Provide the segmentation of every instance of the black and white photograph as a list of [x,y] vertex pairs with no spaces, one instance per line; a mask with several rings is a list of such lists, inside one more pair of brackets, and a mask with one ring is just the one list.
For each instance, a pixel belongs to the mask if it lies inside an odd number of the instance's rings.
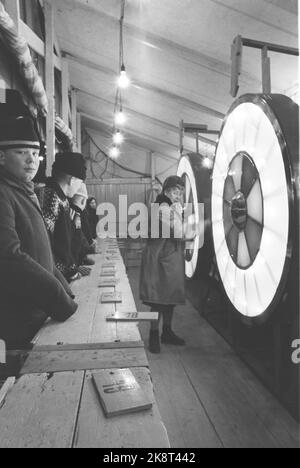
[[0,0],[0,448],[75,448],[94,449],[94,462],[106,465],[201,464],[201,448],[300,448],[300,384],[299,121],[299,0]]

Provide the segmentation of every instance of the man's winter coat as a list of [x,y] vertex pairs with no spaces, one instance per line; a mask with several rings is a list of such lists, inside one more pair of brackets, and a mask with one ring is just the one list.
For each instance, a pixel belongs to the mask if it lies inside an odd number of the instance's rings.
[[88,242],[89,245],[92,245],[94,240],[93,237],[92,232],[89,221],[89,216],[86,208],[81,213],[81,224],[83,233]]
[[98,218],[96,210],[92,208],[88,205],[86,209],[87,211],[88,220],[92,237],[93,239],[97,239],[97,230]]
[[75,260],[72,253],[72,227],[70,207],[68,199],[59,185],[53,178],[48,178],[45,187],[40,188],[37,193],[48,232],[49,232],[53,254],[56,266],[61,273],[69,280],[76,275],[77,271],[76,261]]
[[72,230],[72,254],[77,266],[81,265],[83,260],[86,256],[88,254],[94,253],[93,249],[90,246],[83,232],[82,225],[82,217],[83,211],[77,206],[70,201],[71,214]]
[[68,286],[55,267],[48,235],[38,201],[33,191],[33,184],[22,184],[4,169],[0,167],[0,339],[4,340],[8,348],[23,347],[30,341],[48,317],[58,321],[65,321],[76,311],[78,306],[71,298],[72,293]]

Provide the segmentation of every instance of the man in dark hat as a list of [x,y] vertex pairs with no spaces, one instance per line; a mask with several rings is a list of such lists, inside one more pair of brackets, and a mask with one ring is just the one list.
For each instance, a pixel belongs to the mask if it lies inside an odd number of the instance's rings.
[[[64,152],[56,155],[52,170],[52,177],[47,179],[46,186],[39,190],[38,195],[46,224],[50,237],[55,260],[56,266],[69,282],[81,278],[80,268],[77,265],[72,252],[72,228],[70,204],[67,198],[73,198],[86,178],[86,169],[83,156],[82,154],[73,152]],[[84,275],[88,272],[81,270]]]
[[72,293],[67,283],[55,267],[48,235],[38,201],[33,189],[32,181],[38,171],[40,144],[31,119],[22,117],[8,119],[0,124],[0,339],[5,341],[7,348],[12,349],[22,349],[28,345],[48,316],[56,320],[65,322],[77,309],[77,305],[73,300]]

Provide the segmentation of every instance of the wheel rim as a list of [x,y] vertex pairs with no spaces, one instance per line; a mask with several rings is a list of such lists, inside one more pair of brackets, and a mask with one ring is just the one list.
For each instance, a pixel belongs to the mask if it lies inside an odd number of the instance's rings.
[[290,212],[289,189],[285,168],[283,150],[279,136],[280,125],[269,107],[266,113],[264,106],[253,102],[242,102],[233,107],[224,124],[217,148],[213,176],[212,205],[212,221],[214,245],[219,272],[226,294],[236,310],[244,316],[253,318],[260,316],[266,312],[274,301],[281,284],[285,267],[289,241]]
[[[199,223],[198,197],[195,177],[190,161],[188,157],[184,156],[180,161],[178,169],[177,175],[185,178],[185,203],[189,203],[191,205],[192,209],[188,217],[191,220]],[[199,247],[200,247],[200,239],[198,235],[194,242],[190,244],[190,248],[186,249],[185,266],[186,275],[189,279],[193,277],[197,268]]]

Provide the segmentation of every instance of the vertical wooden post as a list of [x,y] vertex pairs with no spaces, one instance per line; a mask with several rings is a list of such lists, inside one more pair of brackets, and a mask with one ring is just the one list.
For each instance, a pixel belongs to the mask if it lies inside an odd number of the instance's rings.
[[184,122],[185,121],[181,120],[179,126],[179,137],[180,141],[179,146],[180,147],[179,150],[181,155],[182,155],[184,148]]
[[265,46],[262,50],[262,77],[263,89],[263,93],[268,94],[272,93],[271,92],[271,64],[270,59],[268,56],[268,48]]
[[62,84],[62,118],[66,125],[70,126],[69,119],[69,82],[69,66],[68,62],[66,58],[62,58],[62,72],[61,76]]
[[77,126],[76,130],[77,138],[77,148],[78,152],[82,153],[82,146],[81,129],[81,114],[79,113],[77,113]]
[[231,60],[232,64],[231,69],[231,88],[230,92],[233,97],[237,96],[239,89],[239,78],[241,74],[242,70],[242,65],[243,45],[243,41],[242,36],[238,35],[235,39],[231,47]]
[[155,154],[152,152],[149,153],[150,157],[151,173],[152,184],[154,184],[156,181],[156,161]]
[[71,93],[71,124],[73,136],[76,143],[76,146],[78,146],[77,135],[77,93],[76,89],[72,88]]
[[6,102],[6,85],[5,81],[2,76],[1,73],[1,69],[0,72],[0,103],[2,104]]
[[46,172],[48,176],[51,175],[51,170],[55,157],[55,90],[54,67],[54,56],[53,52],[54,42],[54,21],[53,2],[50,0],[45,0],[44,3],[45,27],[45,75],[46,89],[49,106],[49,109],[46,121],[46,133],[47,157]]
[[8,13],[13,20],[15,24],[17,30],[19,33],[19,29],[20,13],[19,0],[7,0],[5,3],[5,8]]

